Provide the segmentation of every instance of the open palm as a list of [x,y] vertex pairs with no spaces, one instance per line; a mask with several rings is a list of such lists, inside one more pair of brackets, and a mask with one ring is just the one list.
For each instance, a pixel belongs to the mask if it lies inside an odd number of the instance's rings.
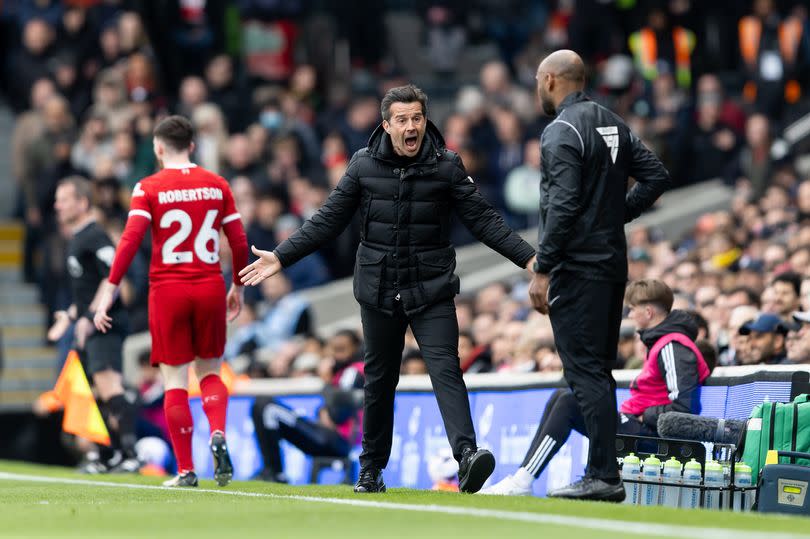
[[253,286],[257,285],[269,277],[279,272],[282,268],[281,263],[273,252],[258,249],[253,245],[251,249],[254,255],[258,257],[256,261],[241,270],[239,274],[241,281],[244,285]]

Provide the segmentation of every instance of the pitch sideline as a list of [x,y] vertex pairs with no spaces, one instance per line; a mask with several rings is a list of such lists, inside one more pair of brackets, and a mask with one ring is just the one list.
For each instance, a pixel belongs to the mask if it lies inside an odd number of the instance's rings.
[[672,525],[582,517],[452,506],[411,504],[354,499],[326,498],[322,497],[194,488],[184,489],[159,486],[40,476],[4,472],[0,472],[0,480],[12,480],[39,483],[51,483],[147,490],[166,490],[174,492],[198,492],[243,497],[276,499],[392,510],[444,514],[455,516],[486,518],[510,521],[575,527],[585,529],[661,537],[684,537],[699,532],[702,539],[760,539],[766,537],[770,539],[810,539],[808,535],[748,531],[737,529]]

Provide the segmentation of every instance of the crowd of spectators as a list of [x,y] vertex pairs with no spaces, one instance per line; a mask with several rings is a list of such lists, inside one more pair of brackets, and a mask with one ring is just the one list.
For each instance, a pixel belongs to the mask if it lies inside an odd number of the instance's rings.
[[[794,311],[810,312],[810,152],[800,136],[785,137],[785,128],[808,111],[800,90],[810,93],[810,26],[803,2],[589,0],[422,2],[404,11],[419,23],[410,53],[426,58],[428,72],[414,76],[396,49],[398,27],[386,23],[388,14],[403,11],[411,3],[358,1],[338,6],[328,2],[188,1],[157,3],[120,0],[37,0],[0,3],[5,98],[17,115],[13,137],[14,177],[20,192],[19,215],[27,225],[24,278],[41,286],[43,300],[52,311],[70,303],[64,264],[65,233],[52,218],[53,188],[59,179],[75,172],[93,180],[99,219],[116,239],[122,230],[132,186],[156,169],[150,133],[156,120],[171,112],[189,116],[197,130],[195,161],[229,180],[251,244],[270,250],[318,209],[380,120],[379,97],[389,88],[412,80],[431,95],[428,112],[483,193],[514,227],[536,226],[540,178],[539,135],[550,120],[539,111],[533,91],[536,65],[545,53],[560,47],[576,48],[589,63],[590,94],[622,115],[634,131],[661,156],[679,187],[719,177],[736,190],[732,209],[701,216],[692,232],[678,241],[664,240],[661,231],[637,227],[628,239],[631,278],[661,278],[677,291],[675,308],[690,310],[703,322],[703,346],[721,365],[810,362],[810,315],[793,316]],[[360,226],[356,220],[336,241],[251,292],[226,353],[238,370],[262,377],[317,375],[330,360],[330,343],[317,336],[317,322],[300,290],[351,275]],[[457,300],[460,360],[465,372],[556,372],[561,368],[548,319],[529,308],[526,281],[493,284]],[[123,292],[135,333],[146,329],[146,275],[150,249],[146,244],[130,272]],[[624,325],[616,368],[638,366],[644,352],[631,325]],[[466,50],[489,43],[496,52],[469,73],[459,68]],[[759,64],[750,66],[751,43],[743,42],[744,21],[760,24],[763,38],[754,48]],[[425,372],[416,344],[411,337],[402,363],[405,374]],[[780,44],[778,35],[801,29],[793,50]],[[452,237],[458,247],[472,238],[459,224]]]

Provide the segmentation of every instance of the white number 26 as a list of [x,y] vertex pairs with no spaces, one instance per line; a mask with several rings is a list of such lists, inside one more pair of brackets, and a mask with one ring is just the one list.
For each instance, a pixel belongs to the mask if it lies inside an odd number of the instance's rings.
[[[166,240],[162,248],[162,258],[164,264],[172,264],[191,263],[193,259],[192,251],[176,251],[175,249],[188,238],[192,231],[192,220],[188,213],[179,209],[173,209],[166,212],[160,220],[160,228],[169,229],[175,223],[179,223],[180,227],[178,231]],[[207,212],[203,223],[194,240],[194,252],[199,259],[205,263],[212,264],[219,262],[219,232],[212,228],[219,210],[212,209]],[[213,250],[208,249],[209,242],[213,242]]]

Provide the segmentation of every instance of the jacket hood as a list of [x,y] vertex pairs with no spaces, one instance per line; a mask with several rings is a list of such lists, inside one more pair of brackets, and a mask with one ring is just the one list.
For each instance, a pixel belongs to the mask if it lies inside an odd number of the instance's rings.
[[[426,131],[419,154],[414,158],[414,162],[421,163],[427,162],[435,160],[437,152],[445,151],[446,146],[445,142],[438,128],[429,120],[427,120]],[[387,160],[395,159],[397,157],[392,146],[391,138],[380,123],[369,138],[368,145],[368,151],[369,155],[375,158]]]
[[650,348],[662,337],[670,333],[680,333],[686,335],[693,341],[697,338],[698,328],[692,316],[684,311],[678,310],[674,310],[658,325],[648,329],[640,331],[639,334],[646,347]]

